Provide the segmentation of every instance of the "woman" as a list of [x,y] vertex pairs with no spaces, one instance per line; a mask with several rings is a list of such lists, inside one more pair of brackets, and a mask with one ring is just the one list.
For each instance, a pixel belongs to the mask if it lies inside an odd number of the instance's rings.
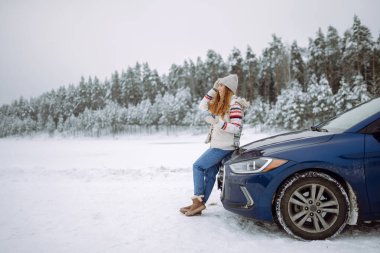
[[194,195],[192,198],[193,204],[189,206],[183,207],[179,211],[188,216],[200,215],[202,211],[207,207],[205,205],[212,191],[221,161],[232,153],[238,146],[242,125],[244,115],[244,111],[249,105],[246,100],[235,96],[238,84],[238,78],[236,74],[231,74],[215,82],[213,87],[203,98],[199,106],[201,110],[210,112],[212,116],[206,116],[205,121],[211,125],[209,135],[205,143],[210,142],[210,148],[202,154],[198,160],[193,165]]

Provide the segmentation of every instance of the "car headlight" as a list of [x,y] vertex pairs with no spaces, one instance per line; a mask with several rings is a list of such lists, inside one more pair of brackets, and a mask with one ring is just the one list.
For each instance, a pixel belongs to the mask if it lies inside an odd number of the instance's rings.
[[288,161],[286,160],[278,159],[274,158],[263,157],[255,159],[231,164],[230,165],[231,170],[235,173],[253,173],[264,172],[269,171],[278,167],[286,163]]

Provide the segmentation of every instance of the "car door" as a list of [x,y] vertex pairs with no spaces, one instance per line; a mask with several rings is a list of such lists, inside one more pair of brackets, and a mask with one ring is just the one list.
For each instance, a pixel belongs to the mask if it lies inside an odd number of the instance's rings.
[[365,169],[367,189],[369,201],[370,202],[371,212],[374,216],[374,218],[380,217],[380,118],[367,127],[365,139]]

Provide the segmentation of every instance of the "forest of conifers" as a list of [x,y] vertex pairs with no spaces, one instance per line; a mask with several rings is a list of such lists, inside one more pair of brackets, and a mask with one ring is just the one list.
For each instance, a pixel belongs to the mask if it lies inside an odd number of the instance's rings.
[[380,95],[380,36],[374,39],[368,28],[355,16],[351,27],[341,35],[330,25],[325,33],[320,28],[316,33],[314,38],[310,38],[308,47],[302,49],[295,41],[289,46],[274,34],[272,40],[260,55],[255,55],[249,45],[243,52],[234,47],[226,60],[214,50],[208,50],[205,58],[187,59],[180,65],[173,64],[167,74],[161,75],[149,67],[148,63],[139,63],[120,72],[116,71],[108,78],[102,81],[95,77],[82,78],[77,85],[70,84],[29,99],[21,98],[0,107],[0,137],[38,134],[43,133],[69,135],[85,135],[96,136],[132,132],[138,129],[156,129],[181,126],[195,128],[204,126],[203,114],[198,110],[198,102],[212,86],[216,79],[235,72],[239,78],[238,96],[246,98],[251,104],[245,115],[244,123],[253,126],[258,125],[275,128],[296,130],[306,128]]

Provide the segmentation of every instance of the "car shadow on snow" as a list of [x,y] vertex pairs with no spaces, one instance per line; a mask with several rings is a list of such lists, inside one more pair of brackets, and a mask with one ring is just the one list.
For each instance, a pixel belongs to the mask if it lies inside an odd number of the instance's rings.
[[[281,237],[285,237],[294,238],[288,234],[280,227],[276,223],[266,222],[259,221],[254,219],[241,216],[232,213],[228,213],[227,216],[222,218],[228,220],[229,225],[235,227],[241,231],[245,231],[250,234],[260,234],[271,237],[276,238]],[[347,225],[341,233],[335,237],[327,240],[339,241],[341,239],[345,239],[349,238],[354,240],[360,238],[360,240],[367,237],[373,237],[380,238],[380,221],[375,221],[370,223],[361,223],[357,225],[351,226]],[[217,216],[222,217],[222,215],[220,214]]]
[[339,235],[343,237],[363,236],[369,235],[372,236],[380,237],[380,219],[379,221],[375,221],[368,223],[361,223],[357,225],[351,226],[346,226],[345,230]]
[[218,220],[218,222],[227,228],[228,231],[238,231],[246,235],[264,236],[267,237],[276,238],[286,236],[286,233],[281,229],[275,223],[265,222],[259,221],[254,219],[241,216],[237,214],[232,213],[224,209],[222,205],[218,203],[211,203],[207,205],[207,211],[203,216],[207,216],[210,218],[212,217]]
[[287,234],[275,223],[259,221],[251,218],[236,216],[232,217],[232,218],[236,224],[240,229],[248,232],[249,233],[258,233],[268,235],[270,235],[270,237],[281,237]]
[[[234,217],[235,222],[242,230],[246,230],[247,232],[262,233],[266,234],[266,235],[270,234],[275,237],[282,236],[287,236],[292,237],[286,234],[287,233],[275,223],[265,222],[243,217]],[[380,221],[376,221],[369,223],[361,223],[357,225],[351,226],[346,226],[344,230],[340,234],[333,238],[328,240],[335,240],[339,241],[340,239],[351,238],[349,239],[359,238],[363,239],[363,237],[373,237],[380,238]]]

